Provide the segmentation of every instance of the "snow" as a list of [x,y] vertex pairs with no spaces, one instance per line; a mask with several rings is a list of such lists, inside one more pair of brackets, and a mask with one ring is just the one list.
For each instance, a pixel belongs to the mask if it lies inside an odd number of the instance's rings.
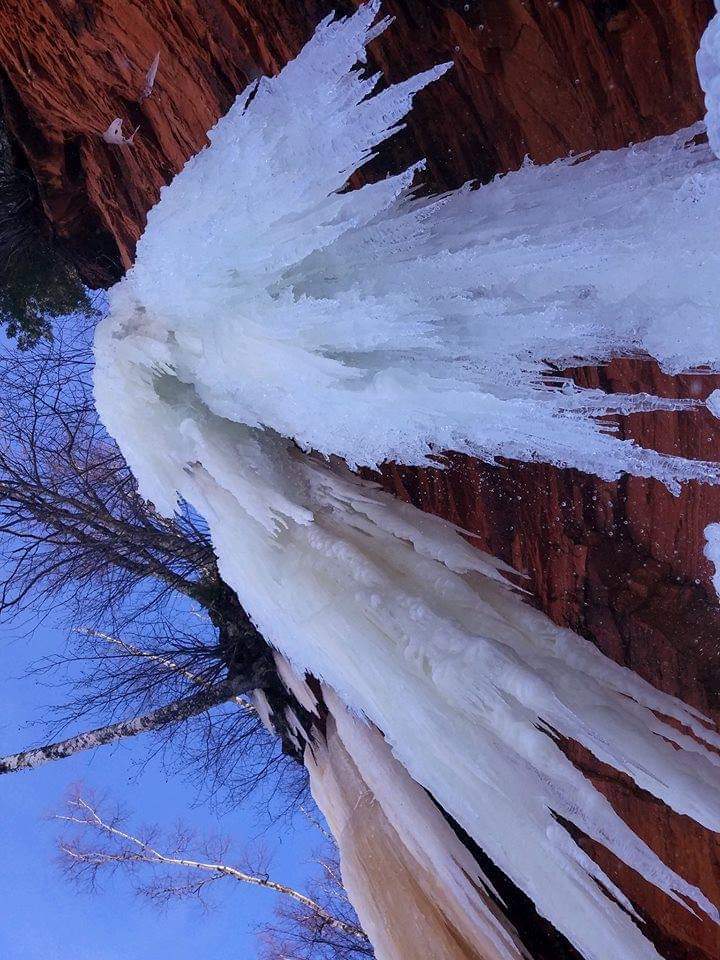
[[623,471],[660,477],[672,490],[687,478],[718,482],[718,466],[647,451],[614,437],[602,414],[688,406],[695,403],[579,389],[547,369],[648,352],[671,373],[703,365],[719,370],[720,249],[716,240],[720,164],[688,131],[616,152],[522,169],[481,188],[422,202],[410,198],[413,171],[356,191],[337,193],[349,176],[401,122],[415,92],[444,72],[442,67],[371,97],[373,83],[354,70],[369,39],[386,26],[372,2],[344,21],[325,20],[301,54],[277,77],[246,90],[211,134],[211,146],[187,165],[150,214],[133,271],[110,293],[111,313],[96,331],[96,398],[101,414],[139,479],[143,494],[169,515],[181,495],[207,518],[224,576],[261,631],[297,670],[321,678],[355,711],[382,730],[396,757],[589,960],[657,959],[623,895],[559,825],[557,815],[601,843],[674,899],[719,919],[709,900],[660,861],[562,753],[556,736],[572,738],[673,809],[720,831],[719,738],[695,711],[656,690],[526,604],[505,580],[502,565],[473,548],[455,527],[395,499],[309,449],[365,465],[389,458],[416,464],[442,449],[571,465],[611,479]]
[[720,390],[713,390],[705,402],[708,409],[715,417],[720,418]]
[[137,127],[129,137],[125,137],[122,130],[122,126],[123,122],[121,118],[115,118],[102,135],[103,140],[109,144],[118,145],[131,145],[134,140],[134,136],[137,131]]
[[704,531],[705,540],[704,555],[714,566],[714,574],[712,578],[712,582],[719,599],[720,597],[720,523],[712,523],[707,526]]

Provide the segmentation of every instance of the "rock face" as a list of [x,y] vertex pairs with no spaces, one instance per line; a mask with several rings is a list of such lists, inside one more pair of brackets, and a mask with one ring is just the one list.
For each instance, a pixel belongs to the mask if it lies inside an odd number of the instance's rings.
[[[397,494],[476,533],[479,545],[525,573],[538,603],[554,620],[593,640],[607,655],[628,666],[661,689],[674,694],[720,721],[720,605],[709,582],[709,565],[702,555],[703,528],[720,514],[720,490],[689,484],[677,498],[656,482],[627,477],[609,484],[580,473],[541,465],[510,464],[492,467],[455,455],[446,470],[421,470],[387,465],[381,480]],[[568,752],[631,826],[668,864],[702,888],[714,903],[720,903],[720,844],[718,836],[667,810],[623,776],[597,762],[576,744],[567,744]],[[630,896],[648,922],[648,931],[664,956],[676,960],[710,960],[720,955],[720,934],[716,925],[698,921],[603,850],[587,841],[583,845]],[[665,413],[633,416],[624,426],[623,435],[665,452],[684,452],[699,459],[720,459],[720,422],[707,412],[680,416]],[[603,370],[582,370],[582,380],[588,385],[602,384],[617,391],[644,385],[671,396],[703,396],[718,384],[718,378],[662,376],[653,364],[616,361]]]
[[[252,77],[277,72],[308,38],[319,19],[330,11],[350,12],[351,0],[71,0],[6,0],[0,11],[0,61],[4,112],[21,152],[38,182],[44,209],[58,237],[69,245],[91,283],[113,280],[132,260],[134,245],[160,189],[204,143],[207,131]],[[701,114],[701,100],[693,63],[699,37],[712,11],[709,0],[388,0],[384,10],[397,18],[394,27],[376,45],[376,61],[392,80],[446,59],[457,63],[451,76],[422,95],[407,137],[397,144],[396,153],[406,158],[427,155],[435,183],[447,186],[517,167],[526,155],[541,163],[572,151],[614,147],[686,126]],[[123,119],[126,132],[140,126],[132,148],[106,144],[101,136],[115,117]],[[160,63],[153,95],[139,104],[147,70],[159,51]]]
[[[68,246],[89,284],[108,284],[131,264],[135,244],[160,189],[205,142],[205,131],[227,110],[235,94],[258,74],[276,72],[299,48],[329,9],[348,12],[353,6],[346,0],[7,0],[0,8],[0,76],[5,117],[17,151],[36,179],[45,214],[57,238]],[[409,127],[369,169],[370,176],[425,155],[432,186],[453,186],[517,167],[526,155],[541,163],[573,151],[616,147],[678,129],[699,119],[704,109],[693,65],[699,38],[714,8],[709,0],[385,0],[397,23],[373,46],[376,62],[391,80],[438,62],[453,59],[456,69],[420,96]],[[455,456],[445,471],[386,468],[381,479],[390,490],[477,533],[480,544],[527,574],[538,604],[558,622],[572,627],[661,688],[720,718],[720,610],[702,553],[704,525],[720,518],[720,491],[689,485],[677,499],[654,482],[627,478],[615,484],[545,466],[510,464],[495,468]],[[720,905],[720,845],[717,837],[674,815],[569,744],[567,748],[633,826],[676,869]],[[600,850],[593,852],[635,901],[661,951],[672,960],[715,960],[720,954],[718,929],[691,916]],[[707,414],[658,413],[629,417],[622,431],[657,449],[705,459],[720,459],[720,422]],[[577,380],[619,391],[646,389],[672,396],[705,396],[720,384],[711,377],[666,377],[652,363],[624,361],[576,372]],[[123,119],[126,133],[139,126],[133,146],[107,145],[101,135],[116,116]],[[146,71],[158,51],[161,61],[152,97],[139,102]]]

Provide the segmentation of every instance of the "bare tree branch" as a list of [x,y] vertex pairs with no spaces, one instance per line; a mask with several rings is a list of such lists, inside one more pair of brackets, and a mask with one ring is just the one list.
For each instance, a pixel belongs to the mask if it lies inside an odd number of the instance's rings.
[[184,508],[173,521],[162,517],[138,494],[136,483],[114,442],[107,436],[94,408],[90,378],[91,356],[88,344],[67,343],[60,331],[55,342],[19,358],[16,353],[0,354],[0,373],[4,387],[0,399],[0,541],[4,548],[5,563],[0,565],[0,612],[20,609],[48,597],[57,602],[60,594],[87,617],[88,609],[101,613],[117,608],[141,582],[161,597],[168,589],[207,605],[219,580],[214,553],[203,525]]
[[[207,679],[177,663],[168,656],[153,653],[142,649],[120,638],[99,630],[85,627],[77,629],[79,633],[102,640],[119,648],[132,657],[156,664],[170,672],[174,673],[196,685],[207,688],[211,685]],[[230,698],[232,702],[243,710],[255,714],[256,709],[252,702],[245,697],[237,695]]]
[[[302,761],[302,734],[287,723],[288,706],[310,736],[313,720],[279,680],[271,650],[221,576],[204,522],[182,504],[173,520],[163,517],[142,497],[120,452],[96,417],[90,382],[91,357],[88,345],[57,330],[55,341],[29,354],[0,357],[0,615],[26,613],[37,619],[47,606],[62,613],[74,639],[70,651],[48,659],[42,666],[52,677],[73,666],[72,701],[60,710],[61,726],[45,736],[54,742],[0,758],[0,774],[22,770],[148,731],[160,731],[159,744],[173,740],[174,752],[213,788],[231,789],[234,802],[271,775],[272,800],[283,794],[285,809],[295,808],[308,794],[303,764],[287,764],[284,753]],[[278,928],[265,931],[270,958],[292,955],[300,960],[343,960],[374,955],[340,884],[337,866],[324,868],[320,896],[303,893],[272,880],[265,871],[229,865],[220,851],[202,858],[188,856],[189,841],[178,841],[175,853],[152,843],[150,837],[117,833],[113,839],[126,845],[111,857],[70,844],[63,849],[66,860],[82,870],[143,865],[167,870],[151,886],[154,899],[201,895],[219,879],[231,879],[272,890],[286,903]],[[268,737],[246,694],[258,687],[264,691],[280,741]],[[106,724],[61,740],[59,734],[92,713]],[[188,627],[179,612],[187,617],[189,601],[203,610],[205,627]],[[223,702],[234,703],[240,710],[211,710]],[[139,859],[138,841],[146,844],[145,859]]]
[[[140,890],[153,899],[163,901],[180,897],[201,895],[205,887],[223,878],[273,891],[301,911],[293,915],[295,925],[338,935],[336,957],[373,956],[369,940],[356,919],[348,919],[333,912],[317,899],[270,877],[264,869],[244,869],[224,861],[228,843],[216,841],[214,851],[206,844],[206,852],[217,854],[211,859],[189,855],[187,848],[191,841],[190,835],[181,829],[170,849],[161,849],[161,839],[157,828],[147,830],[142,833],[132,832],[124,826],[123,818],[118,814],[108,816],[100,811],[99,804],[79,794],[68,799],[69,813],[55,815],[53,819],[76,829],[75,837],[60,839],[59,847],[65,868],[74,876],[94,884],[99,870],[119,868],[133,869],[139,864],[191,874],[190,880],[176,881],[172,875],[161,874],[153,883],[143,885]],[[82,842],[89,834],[96,841],[90,845]],[[350,905],[340,884],[339,891],[345,904]],[[333,943],[326,935],[324,946]]]
[[[196,724],[164,724],[161,742],[184,737],[174,753],[186,765],[196,764],[212,786],[237,799],[269,775],[290,779],[295,796],[302,796],[307,785],[301,767],[291,775],[283,753],[301,759],[296,743],[281,723],[291,698],[278,678],[269,646],[248,618],[234,591],[224,583],[203,521],[182,505],[173,520],[163,517],[138,494],[137,485],[120,452],[99,421],[94,408],[90,378],[92,358],[88,340],[58,328],[54,341],[28,354],[0,353],[0,498],[0,614],[39,616],[48,606],[72,628],[91,623],[83,638],[37,666],[55,681],[63,674],[71,676],[69,702],[50,711],[52,729],[46,733],[48,758],[79,750],[78,739],[61,740],[68,726],[75,728],[86,716],[101,717],[111,740],[130,733],[123,716],[156,717],[163,704],[197,696],[197,689],[238,677],[242,683],[263,667],[265,692],[278,706],[280,744],[272,743],[248,701],[237,715],[200,715]],[[182,627],[189,603],[201,606],[208,626],[191,631]],[[12,760],[27,767],[37,752],[25,751]],[[108,636],[124,638],[109,645]]]

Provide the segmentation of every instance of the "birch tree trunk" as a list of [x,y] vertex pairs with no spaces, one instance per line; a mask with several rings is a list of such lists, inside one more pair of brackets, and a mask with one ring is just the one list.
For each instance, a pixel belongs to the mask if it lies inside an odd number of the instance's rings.
[[0,775],[34,768],[49,762],[66,758],[83,751],[106,745],[144,733],[160,730],[189,719],[252,690],[260,684],[260,677],[247,681],[222,682],[189,697],[177,700],[148,713],[87,731],[66,739],[23,751],[0,758]]

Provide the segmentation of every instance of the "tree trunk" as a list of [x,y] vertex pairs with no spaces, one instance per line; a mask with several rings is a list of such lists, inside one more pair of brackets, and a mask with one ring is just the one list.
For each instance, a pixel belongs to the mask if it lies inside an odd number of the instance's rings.
[[263,682],[263,676],[257,676],[244,683],[237,681],[220,683],[189,697],[174,701],[146,714],[94,729],[57,742],[26,750],[0,758],[0,775],[34,768],[49,762],[66,758],[83,751],[110,744],[148,732],[157,731],[182,722],[221,704],[232,700],[241,694],[251,692]]

